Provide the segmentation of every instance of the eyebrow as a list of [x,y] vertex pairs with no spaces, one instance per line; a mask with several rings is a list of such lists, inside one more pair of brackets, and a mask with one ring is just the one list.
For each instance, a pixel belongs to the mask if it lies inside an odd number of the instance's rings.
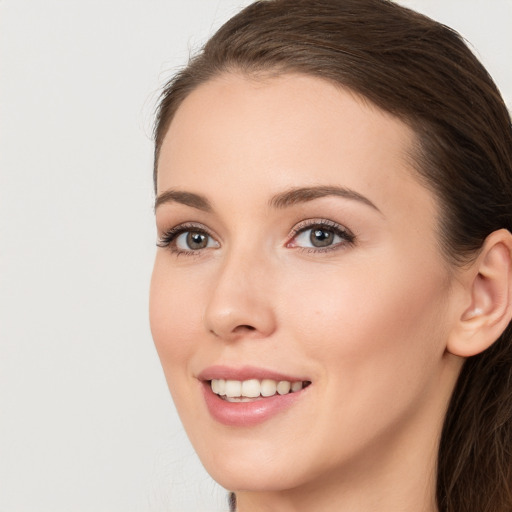
[[[278,209],[282,209],[324,197],[335,196],[360,202],[372,208],[381,213],[378,207],[366,197],[355,191],[344,187],[332,186],[316,186],[312,187],[302,187],[290,189],[276,195],[269,200],[269,206]],[[178,203],[210,213],[213,209],[211,204],[206,197],[195,193],[170,189],[164,192],[157,197],[155,201],[155,211],[161,204],[174,203]]]
[[335,196],[360,202],[372,208],[381,213],[378,207],[366,197],[355,191],[344,187],[332,186],[317,186],[313,187],[307,187],[293,188],[278,194],[269,201],[269,206],[276,208],[286,208],[294,205],[311,201],[322,197]]
[[207,212],[212,212],[212,207],[209,201],[203,196],[194,193],[174,190],[170,189],[157,196],[154,208],[157,209],[160,205],[170,203],[178,203]]

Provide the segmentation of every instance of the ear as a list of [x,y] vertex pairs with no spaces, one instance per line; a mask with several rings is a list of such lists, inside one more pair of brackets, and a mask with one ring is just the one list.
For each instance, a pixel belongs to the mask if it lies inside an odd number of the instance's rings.
[[448,339],[447,350],[452,354],[463,357],[470,357],[483,351],[493,344],[501,335],[511,320],[512,313],[512,234],[507,230],[501,229],[490,234],[486,239],[478,257],[464,272],[465,291],[470,305],[464,307]]

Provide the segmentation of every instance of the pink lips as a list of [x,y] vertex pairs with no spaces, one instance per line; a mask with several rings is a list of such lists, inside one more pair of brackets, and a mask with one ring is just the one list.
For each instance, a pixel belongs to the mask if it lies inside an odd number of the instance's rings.
[[288,381],[292,382],[307,381],[307,378],[286,375],[265,369],[246,366],[241,368],[233,368],[222,366],[213,366],[204,370],[198,375],[198,379],[202,381],[203,393],[209,413],[215,420],[225,425],[237,427],[247,427],[262,423],[290,407],[302,398],[307,388],[300,391],[283,395],[277,394],[271,397],[265,398],[250,402],[229,402],[221,398],[211,390],[210,380],[215,379],[237,380],[260,379],[272,379],[278,381]]

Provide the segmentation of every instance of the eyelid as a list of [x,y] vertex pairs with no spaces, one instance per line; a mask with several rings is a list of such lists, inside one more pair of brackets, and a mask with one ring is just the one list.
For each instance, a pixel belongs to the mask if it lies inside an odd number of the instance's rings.
[[338,231],[349,236],[354,237],[353,233],[346,227],[334,221],[328,219],[318,218],[308,219],[300,222],[294,226],[289,235],[290,239],[306,229],[310,229],[314,227],[324,227],[326,226]]
[[[324,252],[342,247],[348,245],[352,245],[356,242],[356,237],[350,229],[332,220],[319,218],[317,219],[309,219],[302,221],[295,226],[294,227],[288,236],[288,242],[286,243],[286,247],[306,250],[316,252]],[[325,228],[327,227],[334,231],[338,236],[342,237],[344,241],[333,245],[322,248],[308,247],[304,247],[293,244],[293,240],[300,234],[308,230],[315,228]]]
[[191,222],[184,222],[163,231],[158,240],[156,246],[162,248],[168,248],[175,254],[193,254],[197,255],[203,249],[186,251],[172,247],[173,242],[182,234],[190,231],[199,233],[203,233],[208,236],[219,245],[218,237],[213,234],[211,230],[201,223]]

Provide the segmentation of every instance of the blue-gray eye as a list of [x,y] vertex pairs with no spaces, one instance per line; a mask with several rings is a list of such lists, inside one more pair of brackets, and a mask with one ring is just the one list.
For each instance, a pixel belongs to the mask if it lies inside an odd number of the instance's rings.
[[331,220],[310,219],[300,223],[295,227],[293,236],[286,246],[306,249],[311,252],[324,252],[328,250],[346,247],[354,244],[356,238],[349,229]]
[[347,241],[347,237],[342,235],[338,229],[326,226],[314,226],[314,227],[303,230],[296,235],[294,239],[293,246],[315,248],[322,248],[334,245]]

